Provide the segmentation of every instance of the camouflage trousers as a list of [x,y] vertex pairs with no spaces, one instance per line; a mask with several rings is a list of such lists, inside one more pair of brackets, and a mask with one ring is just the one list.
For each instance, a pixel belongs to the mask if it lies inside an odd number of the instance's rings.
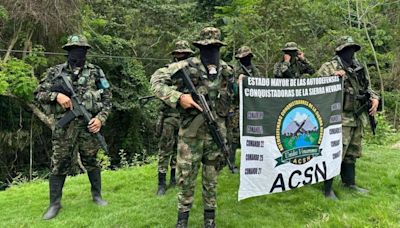
[[236,149],[240,148],[240,131],[239,127],[240,111],[238,108],[233,111],[232,115],[228,117],[227,124],[227,138],[228,144],[231,148],[231,153],[229,157],[230,162],[235,166],[236,154]]
[[159,153],[158,168],[158,172],[162,173],[166,173],[168,169],[168,165],[170,165],[172,169],[176,169],[177,144],[178,138],[178,133],[179,127],[173,125],[168,123],[164,123],[163,126],[161,137],[159,143]]
[[228,117],[227,126],[227,131],[228,129],[227,135],[228,143],[231,144],[236,144],[240,145],[240,131],[239,126],[240,122],[240,111],[239,109],[235,109],[232,115]]
[[88,132],[87,127],[83,120],[73,120],[66,129],[55,127],[52,133],[52,142],[53,146],[52,149],[53,153],[51,159],[51,173],[55,175],[65,175],[72,173],[72,169],[74,169],[77,164],[77,155],[79,154],[83,165],[88,172],[100,168],[96,158],[99,146],[94,134]]
[[343,153],[342,155],[343,163],[346,163],[351,164],[356,162],[356,159],[361,157],[362,151],[363,126],[354,127],[344,126],[342,127],[343,141]]
[[177,172],[179,190],[178,197],[178,208],[179,212],[183,212],[190,211],[194,200],[194,194],[197,175],[200,168],[200,164],[202,164],[202,193],[204,209],[207,210],[216,208],[216,195],[217,177],[219,172],[219,168],[217,168],[217,164],[222,155],[222,154],[216,144],[211,138],[211,136],[204,138],[195,137],[197,138],[181,137],[180,135],[178,143]]

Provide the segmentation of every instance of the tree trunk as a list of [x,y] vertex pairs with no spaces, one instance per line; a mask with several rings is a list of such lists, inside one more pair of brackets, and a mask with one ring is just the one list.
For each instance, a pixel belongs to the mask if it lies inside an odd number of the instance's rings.
[[33,29],[29,31],[27,37],[25,41],[24,46],[22,57],[25,58],[28,52],[30,52],[32,49],[32,44],[31,40],[33,35]]
[[373,44],[368,32],[367,27],[365,20],[364,19],[363,24],[364,30],[371,48],[373,53],[375,63],[379,78],[380,82],[380,91],[381,99],[382,111],[384,111],[384,88],[383,79],[380,70],[379,63],[377,57],[376,51]]
[[22,22],[19,26],[18,30],[15,32],[13,38],[12,38],[10,43],[7,49],[7,51],[5,55],[3,60],[5,61],[3,62],[7,62],[10,57],[12,51],[17,41],[18,41],[19,35],[21,31],[22,27]]

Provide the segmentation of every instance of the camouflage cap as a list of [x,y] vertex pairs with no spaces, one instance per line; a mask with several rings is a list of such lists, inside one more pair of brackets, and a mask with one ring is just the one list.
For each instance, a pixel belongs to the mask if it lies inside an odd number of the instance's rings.
[[193,46],[194,45],[197,47],[209,45],[223,46],[227,45],[221,41],[221,33],[219,29],[218,28],[210,27],[205,27],[200,33],[200,40],[196,41],[193,42]]
[[243,46],[239,48],[237,54],[236,53],[235,58],[239,59],[245,57],[249,55],[254,56],[252,52],[250,47],[248,46]]
[[299,51],[299,49],[297,43],[293,42],[287,42],[284,46],[284,48],[280,50],[285,51]]
[[70,35],[67,40],[67,43],[61,47],[65,50],[69,50],[72,46],[78,46],[83,47],[90,48],[92,47],[88,44],[87,39],[85,36],[77,34],[73,34],[75,35]]
[[184,40],[180,40],[175,43],[175,50],[172,51],[171,54],[180,53],[187,53],[194,54],[194,52],[190,47],[190,45],[188,41]]
[[335,51],[338,52],[342,50],[346,47],[354,47],[355,49],[355,51],[359,51],[361,48],[361,46],[359,44],[355,43],[352,37],[350,36],[341,36],[337,41]]

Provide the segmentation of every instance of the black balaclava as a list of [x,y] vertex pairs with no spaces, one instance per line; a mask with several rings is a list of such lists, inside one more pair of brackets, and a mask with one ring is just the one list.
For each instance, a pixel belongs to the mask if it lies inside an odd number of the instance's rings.
[[68,50],[68,64],[70,65],[71,69],[79,68],[83,68],[86,59],[87,49],[86,47],[74,46]]
[[337,52],[337,54],[341,59],[343,63],[347,66],[349,66],[353,65],[354,54],[355,52],[355,48],[350,46],[351,47],[346,47],[340,51]]
[[290,55],[291,59],[290,58],[290,63],[293,64],[296,60],[298,51],[294,50],[290,50],[292,51],[284,51],[284,53]]
[[248,55],[244,57],[239,59],[240,63],[244,66],[247,67],[251,66],[252,55],[248,54],[250,55]]
[[191,53],[184,53],[182,56],[178,57],[177,55],[173,55],[173,60],[176,62],[180,62],[178,61],[184,60],[188,58],[189,58],[190,54]]
[[216,77],[218,73],[219,64],[220,56],[220,47],[215,45],[207,45],[205,46],[201,46],[200,49],[200,57],[201,61],[205,67],[207,69],[210,80],[214,80]]

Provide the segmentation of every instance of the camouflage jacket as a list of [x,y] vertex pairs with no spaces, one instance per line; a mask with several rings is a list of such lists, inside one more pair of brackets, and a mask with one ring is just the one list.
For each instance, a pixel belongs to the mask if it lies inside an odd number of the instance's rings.
[[343,126],[356,127],[361,123],[364,127],[368,122],[368,116],[366,112],[362,113],[357,119],[354,114],[355,112],[361,105],[356,98],[360,90],[367,89],[371,94],[373,98],[379,99],[378,95],[372,90],[370,84],[370,80],[366,74],[362,72],[365,76],[366,83],[364,83],[368,88],[364,88],[363,84],[354,72],[354,69],[361,67],[362,71],[365,70],[361,64],[356,60],[354,60],[354,67],[345,68],[343,64],[338,56],[335,56],[332,61],[324,63],[318,71],[317,74],[319,76],[330,76],[335,75],[335,71],[343,70],[347,73],[343,76],[344,81],[343,102],[342,106],[343,106],[342,122]]
[[227,64],[221,60],[217,78],[213,81],[208,79],[207,72],[199,58],[195,57],[175,63],[159,69],[151,76],[151,86],[154,94],[171,107],[179,110],[181,118],[181,128],[186,129],[190,132],[191,137],[195,137],[197,131],[200,127],[206,125],[201,120],[201,113],[196,109],[184,110],[178,103],[180,96],[185,93],[189,93],[188,89],[184,86],[181,76],[181,69],[185,68],[192,80],[198,92],[207,96],[209,105],[217,119],[217,123],[221,123],[228,114],[233,95],[232,86],[234,82],[234,76],[233,69]]
[[283,61],[279,62],[277,62],[274,66],[273,74],[275,78],[299,78],[303,76],[303,74],[309,74],[311,75],[315,73],[315,70],[311,63],[305,58],[303,59],[305,60],[299,60],[297,57],[295,63],[292,64],[288,62]]
[[111,101],[112,95],[110,88],[104,89],[101,88],[100,81],[106,80],[104,73],[99,66],[88,63],[86,64],[76,80],[72,81],[72,72],[66,63],[49,68],[47,71],[45,76],[39,85],[35,92],[35,98],[44,110],[46,114],[53,115],[55,119],[59,119],[67,112],[56,102],[56,98],[59,92],[53,92],[56,85],[60,82],[60,78],[57,78],[60,69],[68,75],[68,77],[72,83],[75,92],[81,100],[88,111],[95,117],[99,119],[102,123],[104,125],[108,116],[110,113],[112,105]]
[[[238,79],[239,75],[242,74],[248,76],[249,76],[245,70],[243,68],[240,63],[237,63],[235,66],[235,78]],[[262,77],[259,70],[253,65],[247,67],[246,68],[251,74],[252,77]]]
[[[172,124],[175,126],[176,123],[175,118],[178,119],[179,119],[180,114],[178,110],[174,108],[171,107],[164,102],[162,102],[162,103],[160,106],[160,111],[161,113],[164,117],[164,122],[171,122],[168,120],[170,120],[174,123],[169,123]],[[165,65],[166,70],[167,69],[169,65],[177,61],[172,60],[170,64]],[[171,117],[173,118],[168,118]]]

